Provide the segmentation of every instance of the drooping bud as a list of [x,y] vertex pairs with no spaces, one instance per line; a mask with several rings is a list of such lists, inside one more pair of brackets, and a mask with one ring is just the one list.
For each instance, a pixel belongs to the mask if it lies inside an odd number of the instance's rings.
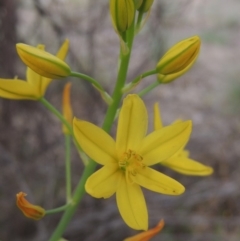
[[143,0],[141,5],[137,8],[137,10],[144,13],[145,12],[149,11],[152,5],[154,0]]
[[171,81],[184,74],[195,62],[198,56],[200,49],[201,41],[199,37],[198,36],[194,36],[192,37],[181,41],[168,50],[158,63],[156,69],[158,73],[158,78],[159,82],[163,83],[167,83]]
[[[62,105],[63,115],[64,117],[70,125],[72,125],[73,115],[71,104],[70,97],[71,83],[67,83],[64,88],[63,92]],[[64,125],[63,124],[62,129],[64,134],[70,134],[68,128]]]
[[16,195],[17,201],[16,199],[16,203],[18,207],[23,213],[26,217],[36,220],[39,220],[44,217],[45,213],[45,209],[42,208],[42,207],[34,205],[29,202],[25,199],[26,194],[24,192],[20,192]]
[[135,10],[134,0],[110,0],[110,13],[115,30],[121,35],[124,32],[130,27],[133,22],[134,18]]
[[164,220],[161,220],[155,227],[146,231],[140,233],[131,237],[124,239],[124,241],[148,241],[155,236],[163,229],[164,225]]
[[17,49],[17,51],[21,59],[27,66],[40,75],[51,79],[62,78],[70,75],[71,72],[70,68],[64,61],[57,57],[41,49],[31,46],[24,44],[20,43],[16,45]]

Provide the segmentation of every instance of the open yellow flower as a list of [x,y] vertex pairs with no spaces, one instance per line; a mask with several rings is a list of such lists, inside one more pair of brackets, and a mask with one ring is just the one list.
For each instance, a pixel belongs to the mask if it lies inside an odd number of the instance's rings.
[[[182,174],[188,175],[203,176],[211,175],[213,172],[213,168],[202,164],[194,160],[189,158],[189,153],[187,150],[183,150],[185,146],[182,146],[182,148],[172,156],[166,160],[160,162],[160,164],[168,167]],[[161,120],[160,111],[158,105],[158,103],[155,103],[154,108],[154,129],[157,130],[163,128],[162,122]],[[173,123],[173,125],[177,124],[182,121],[178,121],[178,122]]]
[[148,241],[155,236],[163,229],[164,225],[164,220],[162,220],[153,228],[148,230],[133,236],[128,238],[124,239],[124,241]]
[[[38,100],[42,97],[43,97],[49,84],[51,83],[52,79],[46,78],[38,74],[28,67],[27,66],[26,75],[26,81],[14,78],[16,79],[0,79],[0,97],[6,98],[9,99],[21,100],[25,99],[32,100]],[[68,51],[69,42],[67,39],[62,45],[58,52],[56,56],[61,59],[64,60]],[[38,48],[43,50],[45,46],[41,45],[38,45]]]
[[148,215],[145,200],[140,186],[159,193],[171,195],[179,195],[183,193],[185,189],[180,183],[169,177],[154,170],[150,166],[165,160],[170,157],[187,143],[191,130],[191,121],[182,122],[178,124],[169,126],[153,132],[147,135],[148,117],[146,108],[143,102],[138,95],[128,95],[124,100],[119,117],[116,141],[102,129],[88,122],[80,120],[74,119],[73,124],[75,137],[86,154],[98,163],[104,166],[89,177],[86,183],[85,188],[88,193],[94,197],[99,198],[107,198],[116,193],[117,203],[120,213],[125,222],[133,229],[144,230],[148,230]]
[[36,220],[38,220],[44,217],[45,213],[45,209],[42,208],[42,207],[35,205],[32,204],[25,199],[26,194],[23,192],[18,192],[20,193],[16,194],[16,203],[18,207],[23,213],[26,217]]

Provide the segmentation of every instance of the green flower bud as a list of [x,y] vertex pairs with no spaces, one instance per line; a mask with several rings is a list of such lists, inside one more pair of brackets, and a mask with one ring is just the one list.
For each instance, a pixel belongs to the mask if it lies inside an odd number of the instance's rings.
[[141,12],[146,12],[150,10],[148,9],[150,9],[152,5],[154,0],[143,0],[141,5],[136,9]]
[[156,69],[158,73],[158,80],[162,83],[167,83],[173,80],[182,75],[187,71],[189,70],[196,60],[200,50],[200,46],[201,42],[200,38],[198,36],[194,36],[192,37],[181,41],[168,50],[165,55],[161,58],[157,65]]
[[139,9],[141,6],[143,2],[143,0],[135,0],[135,5],[136,9]]
[[20,43],[16,45],[17,49],[17,51],[22,61],[31,69],[38,74],[45,77],[53,79],[67,77],[65,76],[69,76],[71,72],[70,68],[64,61],[57,57],[41,49],[24,44]]
[[116,31],[120,34],[124,32],[130,27],[133,22],[134,18],[135,10],[134,0],[110,0],[110,12],[113,24]]

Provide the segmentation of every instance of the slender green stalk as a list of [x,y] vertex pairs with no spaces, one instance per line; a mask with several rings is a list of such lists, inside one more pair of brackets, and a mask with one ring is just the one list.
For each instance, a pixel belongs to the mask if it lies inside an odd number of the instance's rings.
[[153,75],[157,73],[157,70],[155,69],[148,71],[136,77],[132,82],[132,83],[136,83],[140,80],[148,76]]
[[[121,90],[124,86],[127,74],[129,62],[134,36],[134,27],[133,25],[128,31],[127,35],[128,45],[129,50],[128,54],[124,55],[120,52],[120,65],[118,73],[117,81],[114,89],[112,97],[113,101],[111,105],[108,108],[104,121],[102,128],[107,132],[109,132],[113,123],[115,115],[120,103],[122,98],[122,94]],[[68,207],[54,232],[49,241],[58,241],[61,237],[75,212],[85,192],[84,186],[87,179],[93,172],[95,170],[96,164],[92,159],[86,167],[79,182],[73,195],[72,201],[72,205]]]
[[160,84],[157,80],[156,82],[153,83],[138,93],[139,96],[141,97],[145,95],[156,87]]
[[68,204],[71,200],[72,193],[71,190],[71,157],[70,159],[71,153],[70,154],[71,144],[71,136],[69,134],[65,134],[65,159],[66,183],[66,200]]
[[144,13],[142,12],[138,12],[138,16],[136,26],[136,35],[138,33],[141,27],[142,19]]
[[65,125],[71,134],[72,135],[73,135],[73,131],[71,126],[59,111],[53,106],[43,97],[39,100],[48,110],[49,110],[55,115],[56,115],[61,122]]
[[92,84],[98,89],[105,92],[105,91],[101,85],[93,78],[87,75],[81,73],[75,72],[71,72],[70,76],[71,76],[83,79],[91,83]]
[[75,146],[76,146],[79,151],[83,151],[82,150],[78,143],[75,139],[73,132],[72,126],[69,123],[59,111],[52,105],[43,97],[39,100],[39,101],[58,118],[62,123],[63,124],[66,126],[69,132],[73,138]]
[[54,209],[46,210],[45,216],[46,215],[52,214],[56,213],[61,212],[65,210],[66,210],[66,208],[71,204],[68,204],[64,205],[60,207]]

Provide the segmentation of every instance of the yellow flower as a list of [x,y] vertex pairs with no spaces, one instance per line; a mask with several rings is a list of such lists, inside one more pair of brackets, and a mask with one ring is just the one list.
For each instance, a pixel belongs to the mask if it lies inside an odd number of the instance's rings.
[[20,193],[16,194],[16,199],[17,197],[16,203],[18,207],[23,213],[26,217],[36,220],[38,220],[44,217],[45,213],[45,209],[42,208],[42,207],[34,205],[29,202],[25,199],[26,194],[23,192],[18,192]]
[[147,135],[148,117],[146,108],[143,102],[138,95],[128,95],[123,102],[119,117],[116,141],[102,129],[88,122],[80,120],[74,119],[73,124],[75,137],[86,154],[98,163],[104,166],[89,177],[86,183],[85,188],[88,193],[94,197],[99,198],[107,198],[116,193],[117,203],[120,213],[125,222],[133,229],[144,230],[148,230],[148,215],[145,200],[140,186],[159,193],[171,195],[179,195],[183,193],[185,189],[182,185],[173,179],[148,167],[165,160],[171,156],[187,143],[191,130],[191,121],[182,122],[178,124],[166,127]]
[[120,34],[126,31],[131,25],[133,23],[135,10],[134,1],[135,0],[110,0],[110,13],[114,28]]
[[[71,83],[67,83],[64,88],[62,102],[63,115],[70,125],[72,125],[73,114],[71,104],[70,97]],[[68,134],[70,134],[68,128],[64,125],[62,126],[63,132],[63,133]]]
[[[0,97],[10,99],[21,100],[25,99],[32,100],[37,100],[44,96],[45,93],[48,86],[52,81],[52,79],[46,78],[38,74],[31,69],[27,67],[26,72],[26,80],[28,81],[17,79],[0,79]],[[67,39],[62,45],[58,52],[56,56],[61,59],[65,59],[68,49],[68,47],[69,43]],[[44,49],[44,45],[38,45],[39,50],[40,49]]]
[[153,228],[148,230],[141,233],[128,238],[124,239],[124,241],[149,241],[149,240],[160,232],[164,226],[164,220],[162,220]]
[[198,36],[194,36],[187,39],[181,41],[168,50],[158,63],[156,68],[158,72],[158,78],[159,82],[163,83],[167,83],[174,80],[175,79],[182,75],[190,69],[195,62],[197,58],[200,51],[201,40]]
[[[58,57],[60,56],[55,56],[41,49],[28,45],[20,43],[16,45],[17,49],[17,51],[21,59],[27,66],[40,75],[45,77],[54,79],[61,78],[65,77],[70,75],[71,71],[69,66],[63,61],[63,58]],[[63,46],[63,48],[65,47],[64,51],[67,52],[68,47],[68,43],[67,46]]]
[[[166,160],[160,162],[160,164],[168,167],[178,172],[186,175],[205,176],[209,175],[213,173],[213,168],[209,167],[189,158],[189,153],[187,150],[183,150],[185,146],[182,146],[182,148],[172,156]],[[154,108],[154,129],[157,130],[162,129],[163,127],[161,119],[160,114],[159,108],[157,103],[155,103]],[[182,121],[178,121],[178,122],[173,123],[173,125],[178,124]]]

